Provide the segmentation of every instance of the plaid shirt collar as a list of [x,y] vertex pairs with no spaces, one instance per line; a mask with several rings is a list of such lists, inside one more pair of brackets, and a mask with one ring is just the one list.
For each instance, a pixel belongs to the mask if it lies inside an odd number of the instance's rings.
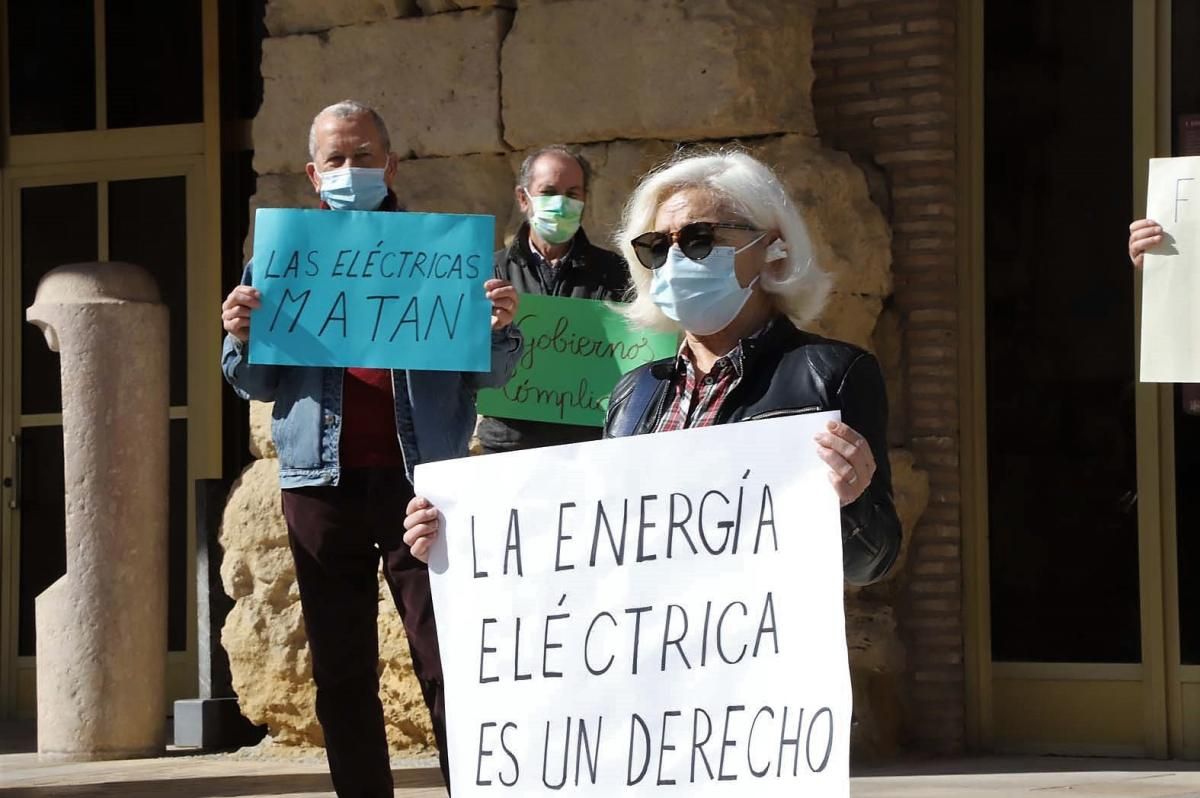
[[[737,344],[731,351],[717,359],[707,375],[714,379],[726,375],[731,369],[736,380],[743,376],[745,359],[742,341]],[[694,356],[685,338],[678,352],[674,368],[674,377],[685,377],[688,383],[694,383],[699,376],[694,363]]]
[[[776,319],[772,318],[755,332],[739,340],[733,349],[715,361],[710,375],[732,367],[737,379],[741,379],[744,374],[747,350],[755,347],[774,326]],[[678,351],[672,375],[683,375],[695,379],[694,355],[685,337]]]
[[658,432],[713,425],[717,422],[721,408],[743,377],[747,350],[755,347],[759,337],[773,326],[770,322],[753,335],[740,340],[732,350],[716,360],[706,375],[700,376],[694,364],[694,355],[686,340],[682,344],[672,369],[667,403],[654,428]]

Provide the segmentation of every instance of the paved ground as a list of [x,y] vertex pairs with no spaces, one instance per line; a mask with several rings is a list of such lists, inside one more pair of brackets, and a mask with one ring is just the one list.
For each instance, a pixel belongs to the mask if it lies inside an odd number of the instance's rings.
[[[64,764],[38,761],[27,735],[7,733],[0,727],[0,798],[266,798],[334,798],[323,761],[312,757],[274,757],[255,749],[230,754],[198,755],[178,751],[158,759]],[[859,769],[852,779],[851,798],[1006,798],[1011,795],[1049,798],[1200,798],[1200,763],[1038,757],[994,758],[912,762],[874,769]],[[397,798],[444,798],[440,774],[429,761],[393,762]]]
[[[175,756],[151,760],[56,765],[37,762],[35,754],[0,755],[0,795],[4,798],[80,798],[208,798],[276,796],[291,798],[334,798],[324,762],[282,760],[234,760],[227,756]],[[440,773],[436,768],[397,768],[394,773],[397,797],[407,798],[441,798],[445,796]]]
[[892,766],[880,771],[855,773],[852,779],[851,798],[1005,798],[1009,796],[1038,796],[1042,798],[1200,798],[1200,763],[1135,760],[1075,759],[1052,757],[997,758],[955,760]]
[[[273,796],[287,798],[333,798],[324,763],[283,759],[249,760],[224,755],[208,756],[177,755],[153,760],[67,764],[40,763],[34,754],[0,754],[0,797],[7,798],[219,798]],[[1157,763],[1027,758],[967,760],[894,767],[852,778],[851,798],[1002,798],[1008,796],[1038,796],[1046,798],[1200,798],[1200,772],[1184,770],[1196,763]],[[395,768],[396,798],[441,798],[445,795],[437,769],[428,767]]]

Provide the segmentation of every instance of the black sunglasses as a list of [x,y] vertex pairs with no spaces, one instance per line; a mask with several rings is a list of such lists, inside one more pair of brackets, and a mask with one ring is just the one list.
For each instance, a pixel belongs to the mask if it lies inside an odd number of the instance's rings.
[[719,228],[757,232],[761,232],[752,225],[732,223],[691,222],[674,233],[652,231],[639,235],[630,242],[639,261],[647,268],[652,270],[660,268],[666,261],[672,244],[677,242],[683,254],[691,260],[702,260],[710,254],[715,244],[715,230]]

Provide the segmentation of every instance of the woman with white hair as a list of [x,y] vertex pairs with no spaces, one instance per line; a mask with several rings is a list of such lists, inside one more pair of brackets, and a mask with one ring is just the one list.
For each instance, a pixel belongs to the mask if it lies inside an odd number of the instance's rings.
[[[860,348],[801,331],[821,311],[829,291],[829,278],[812,263],[812,248],[804,222],[776,176],[763,164],[741,151],[679,156],[645,176],[627,203],[617,241],[629,265],[634,289],[626,313],[639,327],[682,330],[684,340],[677,356],[641,367],[625,376],[612,393],[604,432],[609,438],[839,409],[842,421],[832,422],[813,441],[842,505],[845,579],[859,585],[878,581],[894,563],[900,547],[900,527],[893,503],[886,440],[887,406],[883,379],[876,359]],[[418,497],[409,504],[405,538],[416,557],[424,559],[438,526],[436,509]]]

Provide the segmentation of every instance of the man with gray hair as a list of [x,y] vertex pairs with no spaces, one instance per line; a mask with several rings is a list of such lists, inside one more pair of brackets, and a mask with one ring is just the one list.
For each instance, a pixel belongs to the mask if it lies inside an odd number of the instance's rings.
[[[393,789],[378,677],[377,600],[379,564],[406,629],[414,670],[430,713],[446,779],[449,784],[441,665],[427,568],[403,545],[401,520],[412,491],[413,468],[420,463],[465,456],[475,416],[475,392],[482,387],[501,387],[512,377],[523,341],[512,321],[518,296],[509,281],[490,279],[483,286],[492,305],[491,371],[482,373],[415,371],[360,368],[307,368],[251,364],[246,357],[250,315],[262,305],[247,268],[243,281],[224,301],[222,317],[226,336],[221,360],[224,376],[242,398],[274,402],[272,434],[278,453],[282,498],[317,692],[316,704],[335,788],[341,798],[391,797]],[[325,108],[312,122],[306,171],[323,209],[399,211],[390,187],[396,168],[385,124],[374,110],[349,100]]]
[[[496,276],[511,281],[519,293],[614,301],[622,301],[628,287],[628,271],[622,256],[592,244],[580,226],[590,175],[588,164],[580,155],[561,145],[552,145],[535,150],[523,160],[515,191],[516,200],[525,219],[510,246],[495,253]],[[483,417],[477,431],[482,449],[488,453],[598,440],[601,428],[510,419]]]

